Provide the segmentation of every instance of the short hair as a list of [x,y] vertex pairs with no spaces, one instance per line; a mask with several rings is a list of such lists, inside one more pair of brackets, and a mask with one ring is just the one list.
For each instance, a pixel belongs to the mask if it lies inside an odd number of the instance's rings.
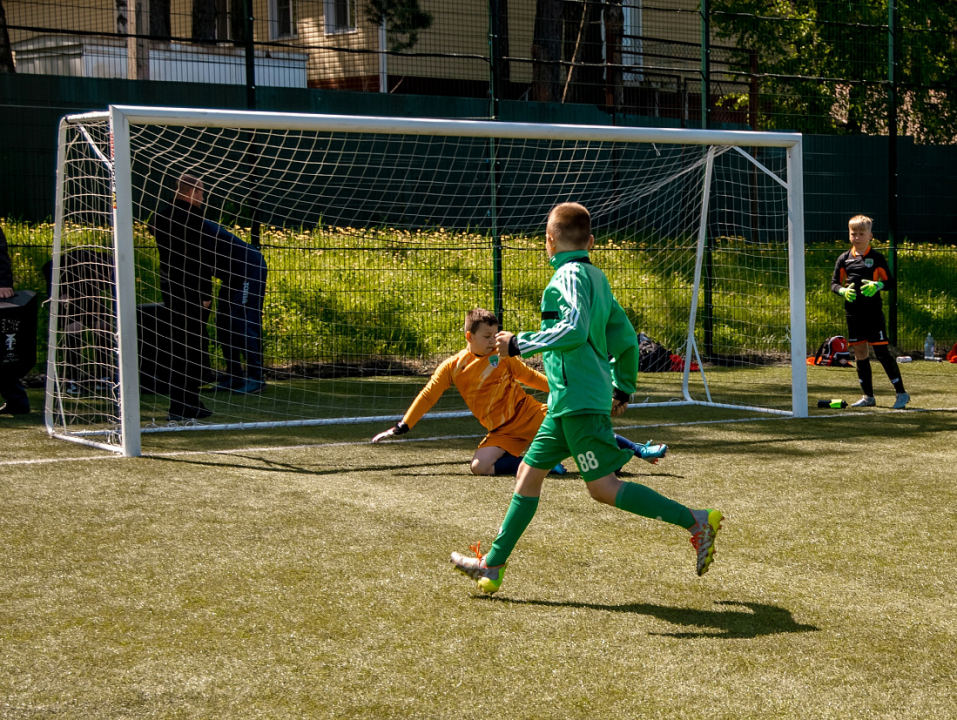
[[480,324],[486,324],[492,326],[499,326],[499,322],[495,314],[482,308],[473,308],[468,311],[466,315],[464,327],[465,331],[475,333]]
[[869,232],[872,230],[873,223],[873,219],[861,214],[857,214],[848,221],[848,227],[856,229],[863,229]]
[[547,222],[546,230],[554,239],[558,243],[567,247],[585,248],[592,234],[591,229],[591,219],[589,211],[582,204],[571,202],[566,202],[556,206],[550,211]]
[[184,194],[193,189],[202,189],[203,183],[199,177],[188,173],[184,173],[178,179],[176,192],[179,194]]

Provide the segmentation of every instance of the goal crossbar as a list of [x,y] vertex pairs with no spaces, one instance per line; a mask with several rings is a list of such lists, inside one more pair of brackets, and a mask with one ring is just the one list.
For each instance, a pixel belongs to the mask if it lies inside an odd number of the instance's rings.
[[[57,222],[54,273],[59,273],[58,259],[63,222],[65,127],[76,126],[92,148],[93,156],[108,169],[113,190],[112,259],[117,285],[115,295],[119,426],[108,430],[94,429],[65,433],[56,427],[54,404],[47,402],[47,426],[52,435],[132,455],[140,455],[140,433],[196,429],[240,429],[390,421],[396,419],[392,413],[341,418],[303,418],[274,421],[219,422],[205,425],[159,426],[140,422],[137,356],[137,336],[133,249],[134,221],[131,181],[132,165],[131,128],[139,126],[317,133],[332,133],[516,140],[698,146],[707,151],[701,183],[700,221],[697,232],[690,319],[683,349],[682,397],[662,402],[633,403],[631,407],[671,407],[684,405],[751,410],[802,417],[807,415],[807,379],[804,358],[806,350],[804,309],[802,135],[795,133],[605,126],[559,125],[471,120],[455,120],[148,107],[114,105],[107,111],[66,116],[61,123],[57,194]],[[694,359],[701,363],[695,333],[707,240],[708,198],[715,146],[730,147],[786,192],[791,404],[790,411],[713,401],[702,366],[701,377],[706,395],[705,400],[693,398],[688,388]],[[744,148],[780,148],[786,152],[786,180],[769,168]],[[109,158],[84,127],[85,123],[109,123],[110,137]],[[118,444],[95,442],[93,437],[105,434],[120,437]],[[463,417],[468,412],[432,412],[429,417]],[[55,353],[54,333],[58,325],[55,315],[51,320],[50,353]],[[52,375],[48,380],[48,396],[62,391]]]

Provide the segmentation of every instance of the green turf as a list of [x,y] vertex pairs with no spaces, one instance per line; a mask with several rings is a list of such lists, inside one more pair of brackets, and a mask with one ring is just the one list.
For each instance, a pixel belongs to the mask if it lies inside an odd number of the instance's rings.
[[[517,548],[500,594],[485,598],[447,564],[448,554],[480,539],[487,547],[504,515],[512,485],[508,478],[474,478],[466,467],[481,429],[472,420],[423,421],[408,441],[372,446],[364,442],[378,426],[304,428],[238,433],[178,433],[150,438],[151,457],[124,459],[45,437],[37,415],[0,419],[0,718],[505,717],[509,718],[742,717],[952,717],[957,706],[957,595],[950,574],[957,557],[948,529],[954,524],[957,412],[886,412],[891,400],[875,367],[878,409],[812,412],[811,419],[673,425],[741,416],[730,411],[632,409],[617,425],[631,439],[667,441],[673,451],[656,467],[634,460],[629,476],[691,506],[716,506],[728,516],[712,572],[698,579],[685,532],[590,502],[577,474],[548,480],[539,513]],[[916,408],[953,407],[956,366],[925,364],[902,368]],[[854,371],[811,368],[812,395],[854,397]],[[458,438],[422,442],[431,434]]]

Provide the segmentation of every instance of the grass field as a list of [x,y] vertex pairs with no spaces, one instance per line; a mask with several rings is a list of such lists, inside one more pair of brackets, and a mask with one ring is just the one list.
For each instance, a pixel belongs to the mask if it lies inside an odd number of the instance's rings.
[[[38,415],[0,419],[0,718],[199,718],[404,717],[601,718],[656,717],[944,718],[957,716],[957,592],[950,574],[957,563],[957,548],[949,536],[957,505],[954,383],[957,365],[915,364],[903,367],[915,410],[814,411],[808,420],[748,420],[691,409],[631,410],[617,425],[631,439],[665,441],[673,450],[659,466],[631,462],[629,476],[691,506],[719,506],[727,516],[714,567],[704,578],[695,578],[693,552],[683,531],[590,502],[577,474],[549,479],[539,512],[513,557],[502,591],[485,598],[448,565],[448,554],[480,539],[487,547],[503,517],[512,487],[510,478],[474,478],[466,468],[481,429],[473,420],[424,421],[407,441],[373,446],[366,439],[380,428],[360,425],[235,433],[181,433],[151,437],[149,457],[122,459],[45,437]],[[811,368],[811,397],[854,397],[854,371]],[[874,369],[878,401],[890,405],[885,379]]]

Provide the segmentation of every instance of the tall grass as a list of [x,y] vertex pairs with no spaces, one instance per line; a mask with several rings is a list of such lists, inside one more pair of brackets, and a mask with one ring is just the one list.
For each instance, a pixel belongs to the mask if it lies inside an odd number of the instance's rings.
[[[264,228],[261,241],[270,270],[266,304],[266,351],[273,364],[354,363],[378,357],[418,362],[459,349],[463,311],[475,306],[494,307],[493,243],[478,233],[384,229],[321,228],[312,230]],[[787,256],[785,250],[753,246],[738,238],[717,238],[708,273],[713,281],[710,333],[713,353],[782,355],[787,352]],[[607,274],[617,296],[636,327],[674,349],[684,345],[694,272],[695,247],[692,241],[655,238],[632,240],[601,238],[592,258]],[[920,246],[904,243],[899,250],[898,346],[906,353],[920,348],[928,331],[945,347],[957,340],[957,304],[952,280],[957,264],[957,250],[950,246]],[[540,237],[504,237],[502,262],[504,325],[513,330],[537,327],[541,293],[551,274]],[[847,246],[843,241],[808,247],[805,255],[807,338],[810,353],[823,338],[844,332],[843,304],[828,288],[834,260]],[[46,294],[41,266],[51,256],[53,224],[28,224],[9,221],[2,223],[10,246],[17,286]],[[138,303],[160,302],[158,254],[145,225],[135,226]],[[698,344],[704,343],[706,297],[699,294]],[[38,350],[45,357],[46,313],[42,313]],[[235,234],[249,240],[249,228],[233,227]],[[95,231],[95,243],[104,243],[109,235]]]

